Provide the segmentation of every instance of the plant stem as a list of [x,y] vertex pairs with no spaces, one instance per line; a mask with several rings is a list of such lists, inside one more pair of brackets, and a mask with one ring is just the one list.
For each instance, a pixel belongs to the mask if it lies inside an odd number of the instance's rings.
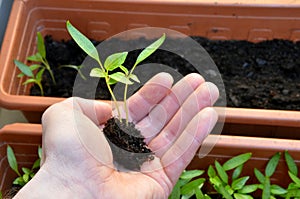
[[117,110],[118,115],[120,122],[122,122],[121,117],[120,109],[119,109],[117,101],[111,88],[108,82],[109,82],[109,78],[107,75],[105,78],[106,84],[111,95],[113,99],[115,106]]
[[41,92],[41,96],[44,96],[44,93],[43,88],[40,82],[36,82],[39,87]]
[[42,59],[42,63],[43,63],[50,74],[52,80],[54,84],[55,85],[56,85],[56,81],[54,77],[53,73],[49,64],[47,60]]
[[129,114],[127,103],[127,94],[128,84],[125,84],[124,95],[124,100],[123,98],[124,102],[124,106],[126,117],[126,126],[128,126]]

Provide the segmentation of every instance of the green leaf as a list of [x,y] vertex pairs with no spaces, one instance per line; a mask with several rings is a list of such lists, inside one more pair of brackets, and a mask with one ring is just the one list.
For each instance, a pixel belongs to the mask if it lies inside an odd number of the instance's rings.
[[256,177],[261,184],[264,184],[265,180],[265,176],[257,169],[255,167],[254,172],[254,173]]
[[115,72],[117,73],[114,73],[108,76],[111,78],[117,81],[118,82],[120,82],[126,84],[133,84],[133,82],[132,82],[126,77],[124,73],[120,72]]
[[135,66],[137,65],[148,57],[159,48],[164,41],[166,36],[165,35],[164,33],[162,37],[161,37],[157,40],[144,49],[139,55],[134,65]]
[[180,178],[183,179],[191,179],[197,177],[201,175],[206,171],[203,170],[188,170],[190,171],[185,171],[181,174]]
[[225,187],[226,190],[231,196],[234,192],[234,190],[230,187],[231,186],[227,184]]
[[271,189],[270,181],[269,177],[266,177],[264,182],[263,185],[264,185],[262,195],[262,199],[270,199],[271,194],[270,187]]
[[42,156],[42,147],[39,146],[38,149],[38,156],[41,160]]
[[29,180],[29,174],[25,174],[23,175],[23,179],[25,183],[26,184]]
[[21,176],[17,178],[13,181],[13,184],[18,185],[22,186],[21,187],[25,185],[26,183],[24,181],[23,176]]
[[106,75],[104,71],[102,69],[98,68],[93,68],[90,73],[90,76],[93,77],[104,78]]
[[123,52],[119,53],[116,53],[109,56],[107,58],[104,63],[104,66],[106,70],[111,71],[112,71],[117,68],[121,66],[124,62],[127,56],[128,52]]
[[110,85],[112,85],[118,83],[118,81],[110,78],[107,83]]
[[265,174],[267,177],[271,177],[275,171],[277,166],[278,165],[281,154],[282,153],[278,152],[273,156],[272,156],[268,163],[266,167]]
[[66,64],[68,65],[61,65],[58,67],[63,68],[69,68],[73,69],[77,71],[80,70],[81,66],[80,68],[81,65],[77,66],[77,65]]
[[296,183],[297,186],[300,186],[300,179],[291,172],[289,170],[288,173],[293,182]]
[[237,179],[233,181],[231,187],[233,188],[231,189],[237,190],[242,189],[245,185],[249,178],[249,176],[244,176],[246,177],[242,177]]
[[128,75],[128,71],[129,72],[127,68],[122,65],[119,66],[122,71],[127,75]]
[[98,63],[102,63],[100,61],[99,55],[97,50],[91,41],[85,36],[77,29],[69,22],[71,21],[67,21],[66,23],[67,29],[69,33],[74,40],[80,47],[81,49],[91,57],[97,61]]
[[29,67],[31,71],[33,71],[41,67],[41,65],[37,64],[32,64],[34,65],[30,65]]
[[242,189],[241,188],[238,192],[242,194],[246,194],[251,193],[257,190],[258,189],[258,185],[257,184],[254,184],[250,185],[245,185]]
[[232,197],[228,192],[223,185],[221,185],[217,187],[217,191],[226,199],[234,199]]
[[1,190],[0,193],[0,199],[4,198],[3,197]]
[[223,183],[221,179],[217,176],[210,178],[209,179],[211,183],[212,184],[217,186],[221,186]]
[[238,168],[237,166],[233,172],[232,176],[232,180],[233,180],[237,179],[240,175],[242,171],[243,167],[243,164],[239,165]]
[[253,199],[253,197],[249,195],[240,194],[238,193],[234,193],[234,198],[237,199]]
[[40,159],[37,159],[34,163],[32,167],[32,170],[37,169],[41,168],[40,167]]
[[230,159],[223,164],[223,167],[225,171],[227,171],[237,167],[243,164],[251,158],[252,154],[253,153],[243,153],[245,154],[241,154]]
[[37,82],[41,82],[43,73],[44,73],[45,69],[46,68],[43,68],[39,71],[38,72],[36,75],[36,78]]
[[36,79],[30,78],[32,79],[27,79],[24,83],[23,81],[23,85],[25,85],[31,83],[37,83]]
[[295,189],[299,189],[300,187],[300,186],[293,182],[291,182],[288,186],[288,190]]
[[180,184],[177,182],[174,187],[169,197],[167,198],[170,199],[180,199]]
[[300,198],[300,190],[298,189],[292,189],[294,190],[289,190],[286,196],[286,199],[293,198]]
[[223,168],[218,161],[215,161],[215,165],[217,172],[221,179],[221,180],[227,184],[228,184],[228,176],[226,172]]
[[29,77],[33,77],[34,76],[30,68],[30,67],[23,63],[17,60],[14,60],[15,65],[17,66],[19,70],[27,76]]
[[46,58],[46,52],[45,48],[44,41],[43,37],[40,32],[37,32],[37,40],[38,42],[37,47],[38,51],[43,58]]
[[191,194],[191,193],[193,194],[195,193],[195,189],[199,189],[200,186],[203,185],[204,181],[205,183],[205,178],[200,178],[196,180],[194,180],[188,183],[181,188],[181,193],[182,195]]
[[23,173],[28,174],[32,173],[31,172],[31,170],[27,168],[23,167],[22,169]]
[[286,194],[288,191],[280,186],[278,185],[271,185],[271,193],[275,195],[279,195]]
[[7,149],[7,154],[8,162],[10,166],[13,171],[19,175],[17,176],[21,176],[21,175],[18,169],[18,164],[13,150],[8,144]]
[[208,173],[207,171],[209,177],[212,178],[216,176],[216,172],[214,168],[213,168],[211,164],[208,169]]
[[140,81],[136,75],[132,74],[129,76],[129,79],[131,79],[136,82],[140,83]]
[[296,177],[298,174],[298,169],[296,164],[294,160],[290,154],[289,155],[288,151],[284,151],[286,152],[284,154],[285,158],[289,171],[295,175]]
[[195,191],[196,199],[204,199],[205,197],[200,189],[196,189]]
[[35,54],[27,57],[27,59],[28,61],[41,62],[43,61],[42,55],[38,52]]

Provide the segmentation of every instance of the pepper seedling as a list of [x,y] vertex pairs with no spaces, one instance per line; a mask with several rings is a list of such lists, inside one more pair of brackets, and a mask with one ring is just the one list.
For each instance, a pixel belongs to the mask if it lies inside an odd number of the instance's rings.
[[[125,84],[124,95],[123,102],[124,100],[124,107],[126,114],[126,124],[128,124],[128,109],[126,100],[127,98],[127,92],[128,86],[133,84],[135,82],[140,82],[137,76],[133,73],[136,66],[148,57],[153,53],[161,46],[165,39],[165,33],[157,40],[143,50],[139,55],[135,63],[130,71],[125,67],[123,65],[129,52],[119,52],[112,54],[106,58],[103,65],[98,52],[96,48],[90,40],[70,23],[70,21],[66,21],[66,26],[69,33],[74,40],[82,49],[86,53],[98,63],[99,67],[93,68],[90,72],[90,76],[93,77],[104,78],[108,89],[111,95],[117,111],[120,122],[121,120],[121,114],[120,109],[118,106],[116,98],[112,90],[112,85],[119,82]],[[122,71],[114,72],[115,69],[119,69]]]
[[[27,57],[26,60],[30,61],[35,62],[35,63],[29,66],[17,60],[14,60],[15,65],[18,67],[21,72],[18,76],[19,77],[27,76],[29,78],[22,84],[25,85],[30,83],[34,83],[38,85],[40,89],[42,97],[44,95],[44,91],[41,83],[43,74],[46,69],[49,73],[54,84],[56,84],[56,82],[51,68],[46,58],[46,50],[43,37],[42,36],[40,32],[37,32],[37,53],[33,55]],[[39,71],[34,75],[35,70]]]

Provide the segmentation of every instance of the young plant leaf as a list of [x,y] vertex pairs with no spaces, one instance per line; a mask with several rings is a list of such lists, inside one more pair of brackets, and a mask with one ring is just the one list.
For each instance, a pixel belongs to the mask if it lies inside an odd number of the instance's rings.
[[249,176],[244,176],[246,177],[242,177],[237,179],[233,181],[231,186],[233,190],[238,190],[242,189],[245,185],[249,178]]
[[223,185],[219,185],[221,186],[218,186],[217,191],[224,197],[222,198],[229,199],[233,199],[233,198],[228,192]]
[[165,35],[164,33],[162,37],[161,37],[157,40],[144,49],[139,55],[134,65],[135,66],[139,64],[139,63],[143,61],[158,49],[164,41],[166,36]]
[[269,177],[265,177],[265,182],[264,180],[263,186],[262,199],[270,199],[271,193],[270,189],[271,189],[270,181]]
[[125,75],[125,74],[121,72],[117,72],[115,73],[114,73],[108,76],[111,77],[109,78],[116,80],[118,82],[120,82],[126,84],[133,84],[133,82],[128,79]]
[[232,180],[233,180],[237,179],[240,175],[242,171],[243,167],[243,164],[239,165],[238,168],[237,166],[233,172],[232,176]]
[[221,186],[223,183],[221,179],[217,176],[213,177],[210,177],[209,180],[211,183],[212,184],[216,186]]
[[257,169],[255,167],[254,172],[254,173],[256,177],[261,184],[264,184],[265,180],[265,176]]
[[32,78],[29,79],[27,79],[24,83],[23,81],[23,85],[25,85],[31,83],[37,83],[37,80]]
[[286,199],[295,198],[296,199],[300,198],[300,190],[298,189],[292,189],[294,190],[289,190],[285,198]]
[[180,187],[179,180],[175,185],[171,193],[168,198],[169,199],[180,199]]
[[25,184],[29,181],[30,177],[29,179],[29,174],[26,173],[22,176]]
[[275,171],[277,166],[278,165],[281,154],[282,153],[277,152],[279,153],[277,153],[273,156],[271,158],[268,163],[266,167],[265,174],[267,177],[271,177]]
[[123,71],[127,76],[129,72],[127,68],[122,65],[119,66],[122,71]]
[[17,66],[19,70],[27,76],[29,77],[33,77],[34,76],[31,69],[30,68],[30,67],[23,63],[17,60],[14,60],[15,65]]
[[106,70],[111,71],[115,70],[115,69],[120,67],[124,62],[128,54],[128,52],[123,52],[119,53],[116,53],[109,56],[107,58],[104,63],[104,66]]
[[216,172],[214,168],[213,169],[212,165],[209,165],[208,172],[207,172],[209,177],[212,178],[216,176]]
[[181,194],[184,195],[191,194],[192,192],[192,196],[195,192],[195,189],[199,189],[200,186],[205,182],[205,178],[200,178],[196,180],[194,180],[188,183],[181,188]]
[[286,194],[288,191],[280,186],[278,185],[271,185],[271,194],[278,195]]
[[190,171],[185,171],[181,174],[180,179],[189,179],[189,180],[193,178],[197,177],[201,175],[206,171],[202,170],[188,170]]
[[253,197],[249,195],[242,194],[238,193],[234,193],[234,198],[237,199],[253,199]]
[[258,189],[258,185],[257,184],[253,184],[251,185],[246,185],[241,189],[238,191],[238,193],[245,194],[251,193],[257,190]]
[[32,167],[32,170],[40,168],[40,159],[37,159],[34,163]]
[[29,67],[31,71],[33,71],[41,67],[41,65],[37,64],[32,64],[34,65],[30,65]]
[[44,41],[43,37],[40,32],[37,32],[37,43],[38,41],[37,45],[37,49],[41,56],[41,57],[45,59],[46,57],[46,51],[44,43]]
[[136,82],[139,83],[140,83],[140,81],[136,75],[132,74],[130,74],[129,77],[129,79],[131,79]]
[[228,184],[228,176],[226,172],[223,168],[218,161],[215,161],[215,165],[217,172],[221,179],[224,183]]
[[27,168],[23,167],[22,166],[22,170],[24,174],[30,174],[31,172],[31,170]]
[[101,63],[100,60],[99,55],[97,50],[91,41],[77,29],[69,22],[71,21],[67,21],[66,24],[67,29],[69,33],[76,43],[80,46],[82,50],[99,63]]
[[18,185],[22,186],[21,187],[25,185],[26,183],[24,181],[23,176],[21,176],[17,178],[13,181],[13,184]]
[[41,62],[43,61],[42,55],[38,52],[35,54],[27,57],[27,59],[28,61]]
[[291,172],[289,170],[288,173],[290,177],[295,184],[300,187],[300,179]]
[[290,172],[296,176],[298,175],[298,169],[296,164],[294,160],[290,154],[289,155],[288,151],[284,151],[286,152],[284,154],[287,165]]
[[15,171],[16,174],[18,174],[18,176],[22,176],[21,175],[18,169],[18,164],[13,150],[8,144],[7,149],[7,156],[8,162],[12,170]]
[[104,78],[106,76],[104,71],[102,69],[98,68],[93,68],[90,72],[90,76],[93,77]]
[[46,68],[41,68],[43,69],[39,69],[41,70],[37,72],[36,76],[36,80],[39,82],[41,82],[43,73],[44,73],[45,69]]
[[39,146],[38,149],[38,156],[40,160],[42,157],[42,147]]
[[3,197],[1,190],[0,193],[0,199],[4,198]]
[[253,153],[244,153],[246,154],[241,154],[230,159],[223,164],[223,167],[225,171],[227,171],[237,167],[243,164],[251,158],[252,154]]

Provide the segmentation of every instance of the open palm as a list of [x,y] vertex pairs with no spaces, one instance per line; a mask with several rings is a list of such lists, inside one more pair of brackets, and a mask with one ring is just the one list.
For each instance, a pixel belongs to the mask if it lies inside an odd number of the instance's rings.
[[214,126],[217,120],[217,115],[211,107],[218,97],[218,90],[213,84],[205,82],[201,76],[196,74],[188,75],[172,87],[173,80],[170,75],[161,72],[146,83],[141,89],[128,100],[128,104],[131,121],[135,123],[137,128],[142,132],[149,147],[155,154],[155,159],[144,163],[139,172],[116,170],[113,164],[113,159],[110,147],[102,131],[103,123],[111,117],[112,109],[110,105],[102,102],[77,98],[70,98],[49,108],[43,115],[43,157],[41,169],[36,175],[19,193],[15,198],[25,198],[29,196],[33,198],[137,198],[167,198],[181,173],[189,163],[205,138]]

